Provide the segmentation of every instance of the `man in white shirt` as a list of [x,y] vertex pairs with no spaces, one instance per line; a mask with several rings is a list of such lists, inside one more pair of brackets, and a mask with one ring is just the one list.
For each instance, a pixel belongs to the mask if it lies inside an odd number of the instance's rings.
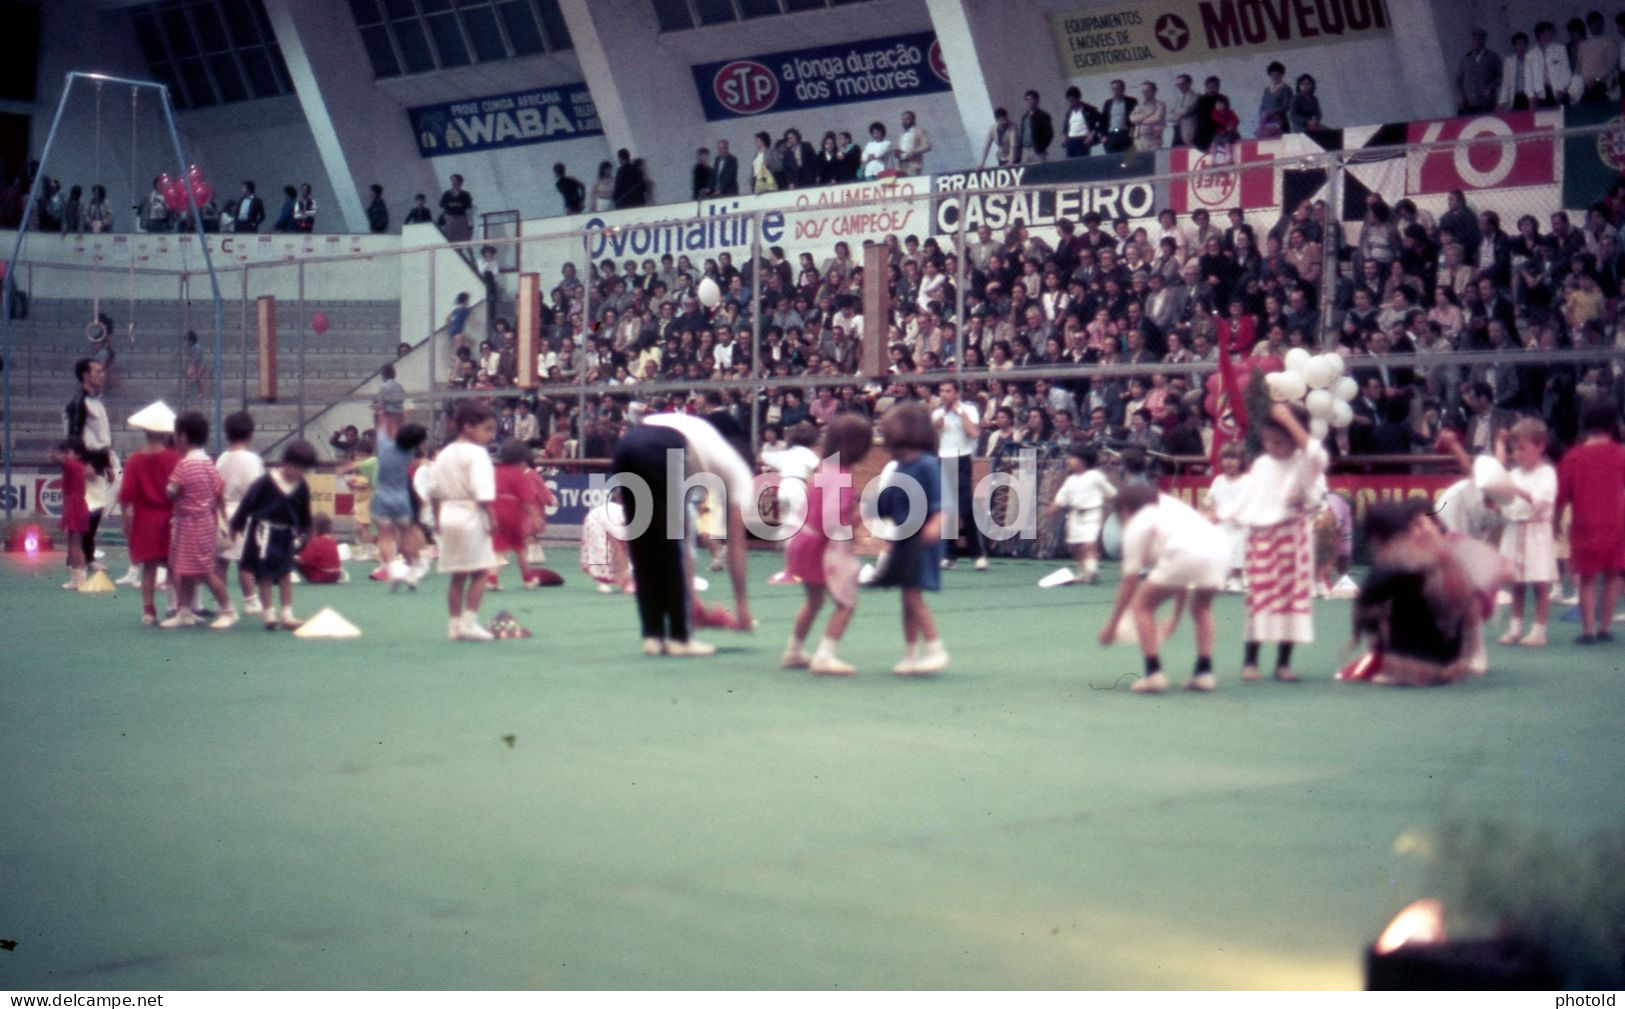
[[904,175],[924,175],[924,155],[932,149],[931,141],[926,131],[917,124],[914,112],[904,111],[901,118],[903,130],[898,142],[899,166]]
[[1080,89],[1073,85],[1064,92],[1069,105],[1063,119],[1063,136],[1066,158],[1089,156],[1093,145],[1099,141],[1100,112],[1082,99]]
[[[96,537],[106,506],[110,503],[118,474],[118,457],[112,452],[111,427],[102,397],[105,389],[105,369],[101,360],[84,358],[76,362],[75,375],[80,388],[64,409],[64,431],[68,440],[76,440],[84,446],[87,465],[85,495],[90,518],[89,530],[83,534],[84,562],[88,567],[95,564]],[[105,339],[112,341],[110,332]]]
[[1570,99],[1569,89],[1574,82],[1566,47],[1555,39],[1555,28],[1552,23],[1543,21],[1536,26],[1536,57],[1544,63],[1544,86],[1540,103],[1544,107],[1566,105]]
[[[939,405],[932,411],[932,420],[938,434],[938,449],[945,486],[944,501],[945,519],[943,524],[946,553],[943,568],[951,568],[956,565],[959,552],[958,539],[962,535],[968,538],[976,554],[975,570],[987,571],[987,540],[974,518],[973,504],[974,494],[973,461],[980,431],[977,411],[961,400],[958,383],[946,380],[939,388]],[[951,490],[953,505],[948,504]]]
[[1524,32],[1518,32],[1511,37],[1512,53],[1504,58],[1497,107],[1504,111],[1519,111],[1527,109],[1543,100],[1545,89],[1545,61],[1529,53],[1528,38]]

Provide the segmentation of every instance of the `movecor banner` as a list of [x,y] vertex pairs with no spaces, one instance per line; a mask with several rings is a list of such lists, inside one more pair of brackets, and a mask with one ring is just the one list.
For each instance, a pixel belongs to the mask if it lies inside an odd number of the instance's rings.
[[[1144,154],[1126,166],[1117,158],[1081,158],[1041,165],[1013,167],[934,176],[933,185],[938,197],[933,206],[933,233],[950,235],[959,231],[962,206],[967,231],[973,232],[983,223],[996,230],[1019,224],[1035,228],[1053,227],[1061,217],[1076,221],[1093,211],[1104,219],[1154,217],[1162,203],[1156,183],[1136,180],[1135,176],[1149,176],[1155,169],[1156,157]],[[961,190],[999,189],[1003,192],[959,196]],[[1060,184],[1062,189],[1024,188]]]
[[572,139],[577,137],[599,135],[603,132],[591,97],[585,82],[415,107],[407,110],[421,154],[425,158]]
[[1389,37],[1393,30],[1386,0],[1150,0],[1146,2],[1122,2],[1051,16],[1053,34],[1064,78],[1177,63],[1187,65],[1214,59],[1253,55],[1262,57],[1286,49]]
[[707,120],[720,120],[847,103],[860,102],[948,91],[952,87],[935,34],[927,32],[797,50],[792,50],[691,66]]

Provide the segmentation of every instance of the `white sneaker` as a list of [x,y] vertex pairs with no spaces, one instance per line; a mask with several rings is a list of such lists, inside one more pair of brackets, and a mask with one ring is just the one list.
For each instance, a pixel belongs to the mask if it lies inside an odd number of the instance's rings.
[[250,597],[245,599],[240,612],[245,615],[261,615],[264,611],[264,607],[258,597]]
[[465,611],[462,622],[459,628],[459,634],[460,640],[471,641],[489,641],[494,639],[492,633],[478,623],[477,615],[469,611]]
[[1213,692],[1216,688],[1216,679],[1213,673],[1209,672],[1194,675],[1185,685],[1185,690],[1196,692]]
[[461,617],[451,617],[448,622],[447,639],[451,641],[455,641],[460,640],[462,624]]
[[229,629],[237,624],[240,618],[236,610],[228,608],[220,613],[209,626],[215,630],[224,630]]
[[656,657],[665,653],[665,643],[662,639],[653,637],[643,638],[642,650],[643,654],[648,657]]
[[154,626],[158,624],[158,619],[154,613],[148,612],[143,612],[140,623],[144,626]]
[[978,557],[974,565],[974,570],[979,571],[987,571],[989,568],[988,559],[985,557]]
[[919,657],[914,654],[905,654],[901,660],[892,666],[892,671],[895,675],[904,676],[911,675],[915,672]]
[[601,594],[613,594],[615,591],[615,587],[608,583],[599,582],[596,591]]
[[1166,692],[1168,685],[1165,674],[1159,671],[1136,680],[1130,690],[1135,693],[1150,694],[1154,693],[1158,694]]
[[280,623],[283,628],[291,630],[295,630],[302,626],[303,621],[297,618],[291,606],[281,608],[280,615]]
[[930,675],[940,673],[946,670],[949,662],[949,655],[939,641],[934,645],[927,644],[909,672],[912,675]]
[[820,653],[811,659],[809,665],[810,671],[816,675],[835,676],[850,676],[856,673],[855,667],[832,654],[824,654]]
[[122,586],[138,586],[141,580],[142,574],[140,569],[132,566],[125,574],[115,581],[115,585]]
[[176,613],[160,622],[159,627],[165,629],[187,628],[195,626],[201,621],[188,609],[180,609]]
[[715,646],[708,643],[690,639],[686,641],[669,641],[666,645],[666,654],[675,657],[707,657],[715,654]]
[[790,647],[784,652],[781,661],[781,667],[787,669],[808,668],[812,661],[811,657],[802,649],[798,647]]
[[1548,644],[1546,630],[1540,626],[1532,629],[1519,640],[1517,644],[1524,647],[1543,647]]
[[1497,643],[1501,645],[1510,645],[1517,644],[1522,633],[1521,628],[1516,629],[1510,629],[1497,639]]
[[60,586],[64,590],[77,591],[84,582],[85,578],[82,572],[75,572],[70,578],[70,580]]

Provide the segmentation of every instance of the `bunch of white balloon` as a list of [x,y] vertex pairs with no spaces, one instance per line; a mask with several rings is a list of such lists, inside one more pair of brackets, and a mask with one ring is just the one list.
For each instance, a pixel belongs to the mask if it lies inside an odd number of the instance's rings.
[[1302,403],[1310,417],[1310,435],[1320,441],[1334,429],[1346,428],[1352,421],[1353,413],[1350,404],[1359,393],[1355,379],[1345,374],[1345,361],[1334,352],[1314,355],[1302,348],[1292,348],[1283,358],[1284,370],[1266,374],[1265,381],[1270,399],[1275,402]]

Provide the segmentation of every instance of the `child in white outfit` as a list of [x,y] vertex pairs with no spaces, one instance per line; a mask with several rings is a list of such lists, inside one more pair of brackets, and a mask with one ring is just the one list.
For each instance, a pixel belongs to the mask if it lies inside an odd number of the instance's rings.
[[1060,488],[1046,513],[1052,517],[1063,510],[1066,515],[1066,541],[1077,566],[1076,580],[1090,584],[1098,581],[1098,561],[1099,543],[1106,507],[1117,495],[1116,487],[1096,468],[1098,457],[1096,451],[1089,446],[1077,445],[1070,450],[1068,461],[1069,475]]
[[[1501,555],[1513,568],[1512,615],[1506,633],[1498,640],[1502,644],[1518,644],[1528,647],[1541,647],[1547,643],[1547,624],[1550,607],[1550,584],[1558,577],[1553,522],[1558,487],[1556,471],[1546,458],[1548,439],[1546,424],[1535,418],[1523,418],[1510,429],[1510,445],[1504,431],[1497,444],[1497,455],[1506,466],[1517,496],[1501,509],[1508,523],[1502,532]],[[1526,587],[1533,590],[1535,601],[1534,624],[1526,635],[1523,631]]]
[[496,418],[489,405],[466,399],[454,415],[459,438],[436,455],[428,481],[434,510],[439,551],[438,570],[452,576],[448,596],[449,613],[448,640],[492,640],[492,633],[478,624],[477,613],[482,601],[488,573],[498,566],[490,534],[495,521],[491,510],[496,497],[495,474],[488,447],[496,432]]

